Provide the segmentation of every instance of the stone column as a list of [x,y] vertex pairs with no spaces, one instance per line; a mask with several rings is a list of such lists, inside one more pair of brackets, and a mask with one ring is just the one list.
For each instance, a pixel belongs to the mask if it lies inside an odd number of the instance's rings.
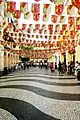
[[75,63],[76,61],[80,62],[80,45],[78,45],[75,49]]
[[13,67],[13,54],[11,54],[11,67]]
[[8,52],[4,52],[4,67],[7,67],[8,69]]
[[10,70],[11,66],[11,54],[9,52],[8,57],[8,67]]
[[60,61],[61,63],[64,62],[64,56],[61,52],[60,54]]
[[17,55],[16,58],[16,62],[19,63],[19,55]]
[[6,52],[8,51],[4,52],[4,74],[8,74],[8,52]]
[[0,77],[3,73],[4,69],[4,46],[0,44]]
[[73,54],[70,54],[67,49],[66,54],[66,65],[68,65],[68,62],[73,61]]

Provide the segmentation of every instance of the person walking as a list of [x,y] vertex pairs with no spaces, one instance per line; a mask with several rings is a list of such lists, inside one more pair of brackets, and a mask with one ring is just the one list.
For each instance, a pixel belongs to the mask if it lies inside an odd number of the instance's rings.
[[60,61],[59,62],[59,68],[58,66],[59,75],[62,71],[62,65]]

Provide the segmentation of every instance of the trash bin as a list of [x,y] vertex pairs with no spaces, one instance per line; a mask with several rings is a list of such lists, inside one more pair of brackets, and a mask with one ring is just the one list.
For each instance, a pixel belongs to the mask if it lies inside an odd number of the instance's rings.
[[80,68],[77,72],[77,79],[80,80]]

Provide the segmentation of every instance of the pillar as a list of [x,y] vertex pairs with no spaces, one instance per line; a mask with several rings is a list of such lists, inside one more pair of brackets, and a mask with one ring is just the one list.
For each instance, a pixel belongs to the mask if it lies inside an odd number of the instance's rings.
[[80,62],[80,45],[78,45],[75,49],[75,61],[76,61]]
[[19,63],[19,55],[17,55],[16,58],[16,62]]
[[64,56],[61,52],[60,55],[60,62],[64,62]]
[[13,54],[11,54],[11,67],[13,67]]
[[8,72],[8,52],[6,52],[8,51],[4,52],[4,74],[7,74]]
[[8,68],[11,69],[11,54],[8,54]]
[[3,75],[4,67],[4,46],[0,44],[0,76]]
[[68,62],[73,61],[73,54],[70,54],[67,49],[66,54],[66,64],[67,66]]

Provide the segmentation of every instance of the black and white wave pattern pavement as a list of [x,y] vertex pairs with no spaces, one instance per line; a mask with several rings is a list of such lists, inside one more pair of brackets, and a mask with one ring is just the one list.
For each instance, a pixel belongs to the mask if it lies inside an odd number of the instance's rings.
[[53,73],[50,73],[49,70],[42,69],[42,70],[38,68],[31,68],[28,70],[21,70],[0,78],[0,120],[80,120],[80,82],[74,77],[76,76],[59,75],[57,71]]

